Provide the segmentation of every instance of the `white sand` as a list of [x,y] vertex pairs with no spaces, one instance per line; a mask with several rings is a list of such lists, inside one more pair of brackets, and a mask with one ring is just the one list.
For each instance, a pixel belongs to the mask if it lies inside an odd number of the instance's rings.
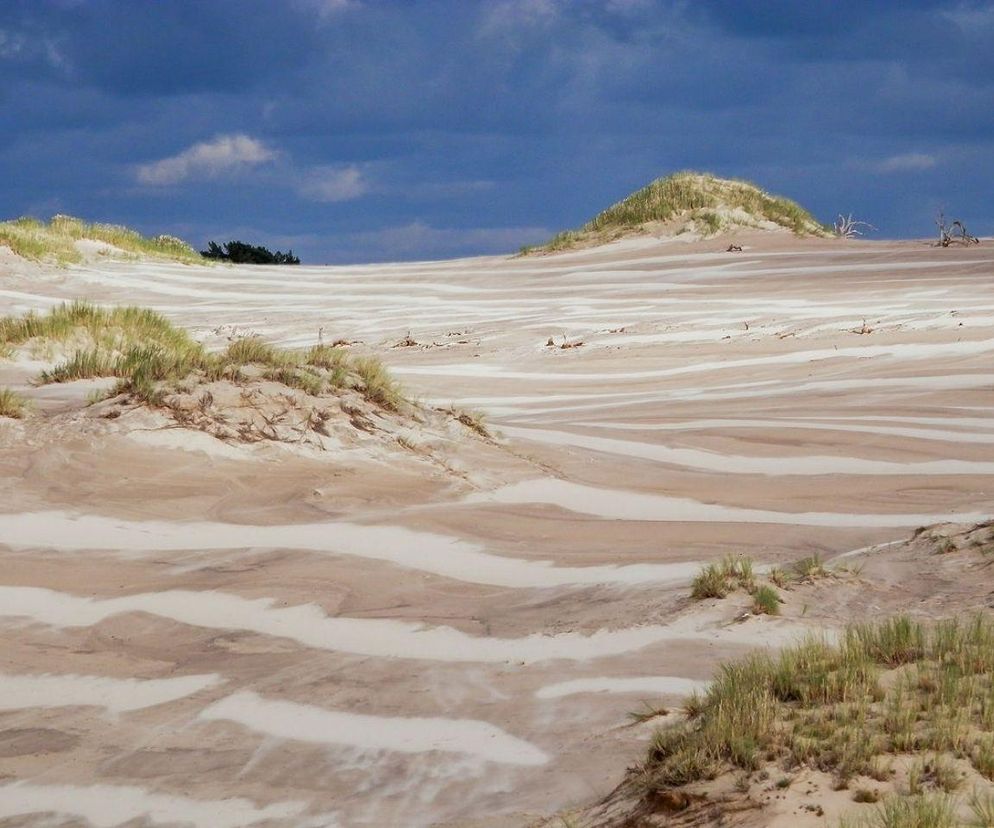
[[534,694],[541,699],[556,699],[572,695],[592,693],[631,694],[666,695],[687,695],[696,691],[703,691],[708,683],[679,677],[670,676],[606,677],[576,679],[543,686]]
[[0,538],[10,547],[74,550],[115,550],[130,557],[170,550],[223,550],[257,548],[296,549],[373,559],[466,582],[524,588],[544,588],[577,584],[679,582],[691,577],[700,566],[695,562],[614,566],[560,567],[549,561],[528,561],[488,554],[477,545],[451,537],[399,527],[333,523],[264,526],[200,522],[128,521],[92,515],[73,515],[62,512],[0,514]]
[[549,757],[538,748],[486,722],[442,718],[386,717],[323,709],[315,706],[264,698],[252,692],[242,692],[224,698],[201,711],[199,718],[203,721],[229,721],[275,738],[353,747],[366,750],[420,753],[435,751],[466,754],[497,763],[517,765],[543,765]]
[[[654,643],[711,637],[715,635],[688,625],[648,625],[616,630],[599,630],[588,635],[569,633],[555,635],[535,634],[515,639],[471,636],[448,626],[429,627],[395,620],[329,617],[313,603],[279,608],[273,598],[248,599],[221,592],[194,592],[175,590],[98,600],[32,587],[0,587],[0,616],[28,619],[55,627],[89,627],[122,613],[141,612],[195,626],[250,631],[261,635],[288,638],[310,647],[359,655],[445,662],[520,662],[525,664],[558,659],[581,661],[639,650]],[[751,632],[739,627],[722,629],[717,635],[723,640],[751,639]]]
[[698,502],[688,499],[628,491],[603,489],[551,478],[541,478],[510,485],[492,492],[472,495],[466,499],[466,503],[549,504],[578,513],[617,520],[660,521],[696,521],[726,523],[768,523],[807,526],[896,528],[950,521],[970,523],[985,520],[987,512],[891,514],[833,513],[811,512],[790,513],[732,507]]
[[209,801],[151,792],[141,787],[98,784],[87,786],[14,783],[0,786],[0,816],[7,818],[29,815],[54,814],[82,819],[95,828],[118,828],[126,823],[147,822],[153,825],[191,825],[197,828],[238,828],[271,820],[288,820],[300,815],[306,806],[302,803],[289,802],[260,807],[245,799],[237,798]]
[[659,444],[620,440],[545,429],[523,428],[505,426],[502,431],[506,436],[556,445],[574,446],[594,451],[633,457],[663,463],[725,474],[753,474],[783,476],[812,476],[834,474],[855,475],[994,475],[994,463],[956,460],[942,460],[918,462],[894,462],[848,457],[826,456],[752,457],[665,446]]
[[221,683],[221,677],[215,674],[183,676],[161,679],[122,679],[110,677],[61,674],[25,675],[0,674],[0,710],[17,710],[35,707],[91,706],[102,707],[115,714],[151,707],[180,699]]

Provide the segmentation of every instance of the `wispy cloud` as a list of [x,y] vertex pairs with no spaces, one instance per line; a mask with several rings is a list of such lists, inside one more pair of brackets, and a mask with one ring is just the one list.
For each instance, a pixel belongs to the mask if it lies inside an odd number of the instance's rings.
[[65,70],[69,69],[69,64],[58,39],[46,36],[39,36],[31,37],[23,33],[0,29],[0,60],[19,62],[39,61],[57,70]]
[[260,141],[243,134],[219,135],[212,140],[195,144],[176,155],[141,165],[137,169],[137,178],[140,183],[150,185],[165,185],[178,183],[196,175],[215,176],[274,160],[278,154]]
[[890,173],[927,170],[933,167],[938,163],[934,155],[922,153],[904,153],[887,158],[875,164],[875,171],[882,173]]
[[296,4],[300,7],[316,13],[321,18],[326,18],[340,13],[346,11],[357,9],[362,5],[361,0],[296,0]]
[[312,201],[325,202],[340,202],[356,199],[367,193],[371,187],[361,169],[355,165],[345,166],[319,166],[311,169],[302,179],[298,189],[300,195]]
[[560,11],[558,0],[503,0],[492,5],[484,18],[480,32],[485,35],[506,34],[512,31],[524,28],[530,28],[547,25],[556,19]]
[[22,36],[10,33],[0,28],[0,58],[12,58],[16,57],[23,52],[25,46],[25,42]]

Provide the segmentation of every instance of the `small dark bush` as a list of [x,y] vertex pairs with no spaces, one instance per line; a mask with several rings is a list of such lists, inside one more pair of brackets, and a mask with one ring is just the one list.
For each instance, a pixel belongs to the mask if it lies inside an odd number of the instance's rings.
[[286,253],[279,251],[273,252],[262,246],[255,246],[239,241],[230,241],[222,246],[211,240],[208,245],[208,249],[200,252],[204,258],[229,261],[242,264],[259,264],[300,265],[300,259],[290,250]]

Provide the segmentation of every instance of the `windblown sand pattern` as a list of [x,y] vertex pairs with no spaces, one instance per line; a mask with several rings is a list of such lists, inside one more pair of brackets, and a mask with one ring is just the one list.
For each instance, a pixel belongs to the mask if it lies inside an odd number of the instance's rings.
[[[994,509],[994,247],[942,251],[911,243],[849,244],[758,235],[742,254],[716,253],[717,245],[629,242],[556,256],[349,267],[251,268],[103,262],[57,271],[0,264],[0,310],[12,314],[77,298],[152,306],[218,348],[233,335],[256,333],[287,347],[341,339],[382,355],[411,392],[430,403],[481,409],[503,446],[435,444],[430,462],[412,426],[410,451],[368,443],[341,453],[235,446],[177,429],[144,431],[65,414],[82,407],[86,384],[46,387],[35,394],[42,416],[0,423],[0,820],[11,824],[348,826],[513,825],[605,794],[641,749],[647,728],[628,725],[627,714],[647,703],[673,704],[706,681],[718,663],[752,646],[783,643],[810,628],[804,619],[755,618],[731,625],[725,609],[686,605],[687,583],[701,563],[732,551],[772,566],[817,553],[827,558],[904,537],[919,524],[986,519]],[[25,385],[36,366],[0,360],[0,385]],[[419,345],[393,348],[409,335]]]

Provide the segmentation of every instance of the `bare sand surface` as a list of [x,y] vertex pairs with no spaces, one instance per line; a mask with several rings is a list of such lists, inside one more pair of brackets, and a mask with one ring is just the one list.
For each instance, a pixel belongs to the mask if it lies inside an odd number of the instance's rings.
[[[110,421],[85,413],[93,382],[33,388],[28,380],[50,361],[0,361],[0,384],[20,389],[36,403],[33,418],[0,422],[0,825],[391,826],[521,826],[608,794],[642,750],[654,724],[631,722],[628,712],[678,700],[710,677],[720,661],[873,611],[936,610],[933,582],[904,583],[902,566],[873,552],[926,523],[981,521],[994,513],[994,245],[942,250],[919,243],[807,241],[760,233],[741,236],[744,253],[723,253],[723,242],[669,243],[640,239],[555,256],[340,267],[205,267],[105,260],[59,270],[0,256],[0,314],[46,309],[65,299],[150,306],[213,346],[252,332],[289,347],[343,339],[384,357],[410,392],[428,403],[482,409],[498,443],[449,440],[411,430],[404,448],[370,438],[338,451],[227,443],[144,414]],[[747,599],[691,604],[687,584],[700,563],[732,552],[771,566],[814,554],[832,558],[854,551],[877,561],[873,590],[791,600],[780,618],[754,617],[734,624]]]

